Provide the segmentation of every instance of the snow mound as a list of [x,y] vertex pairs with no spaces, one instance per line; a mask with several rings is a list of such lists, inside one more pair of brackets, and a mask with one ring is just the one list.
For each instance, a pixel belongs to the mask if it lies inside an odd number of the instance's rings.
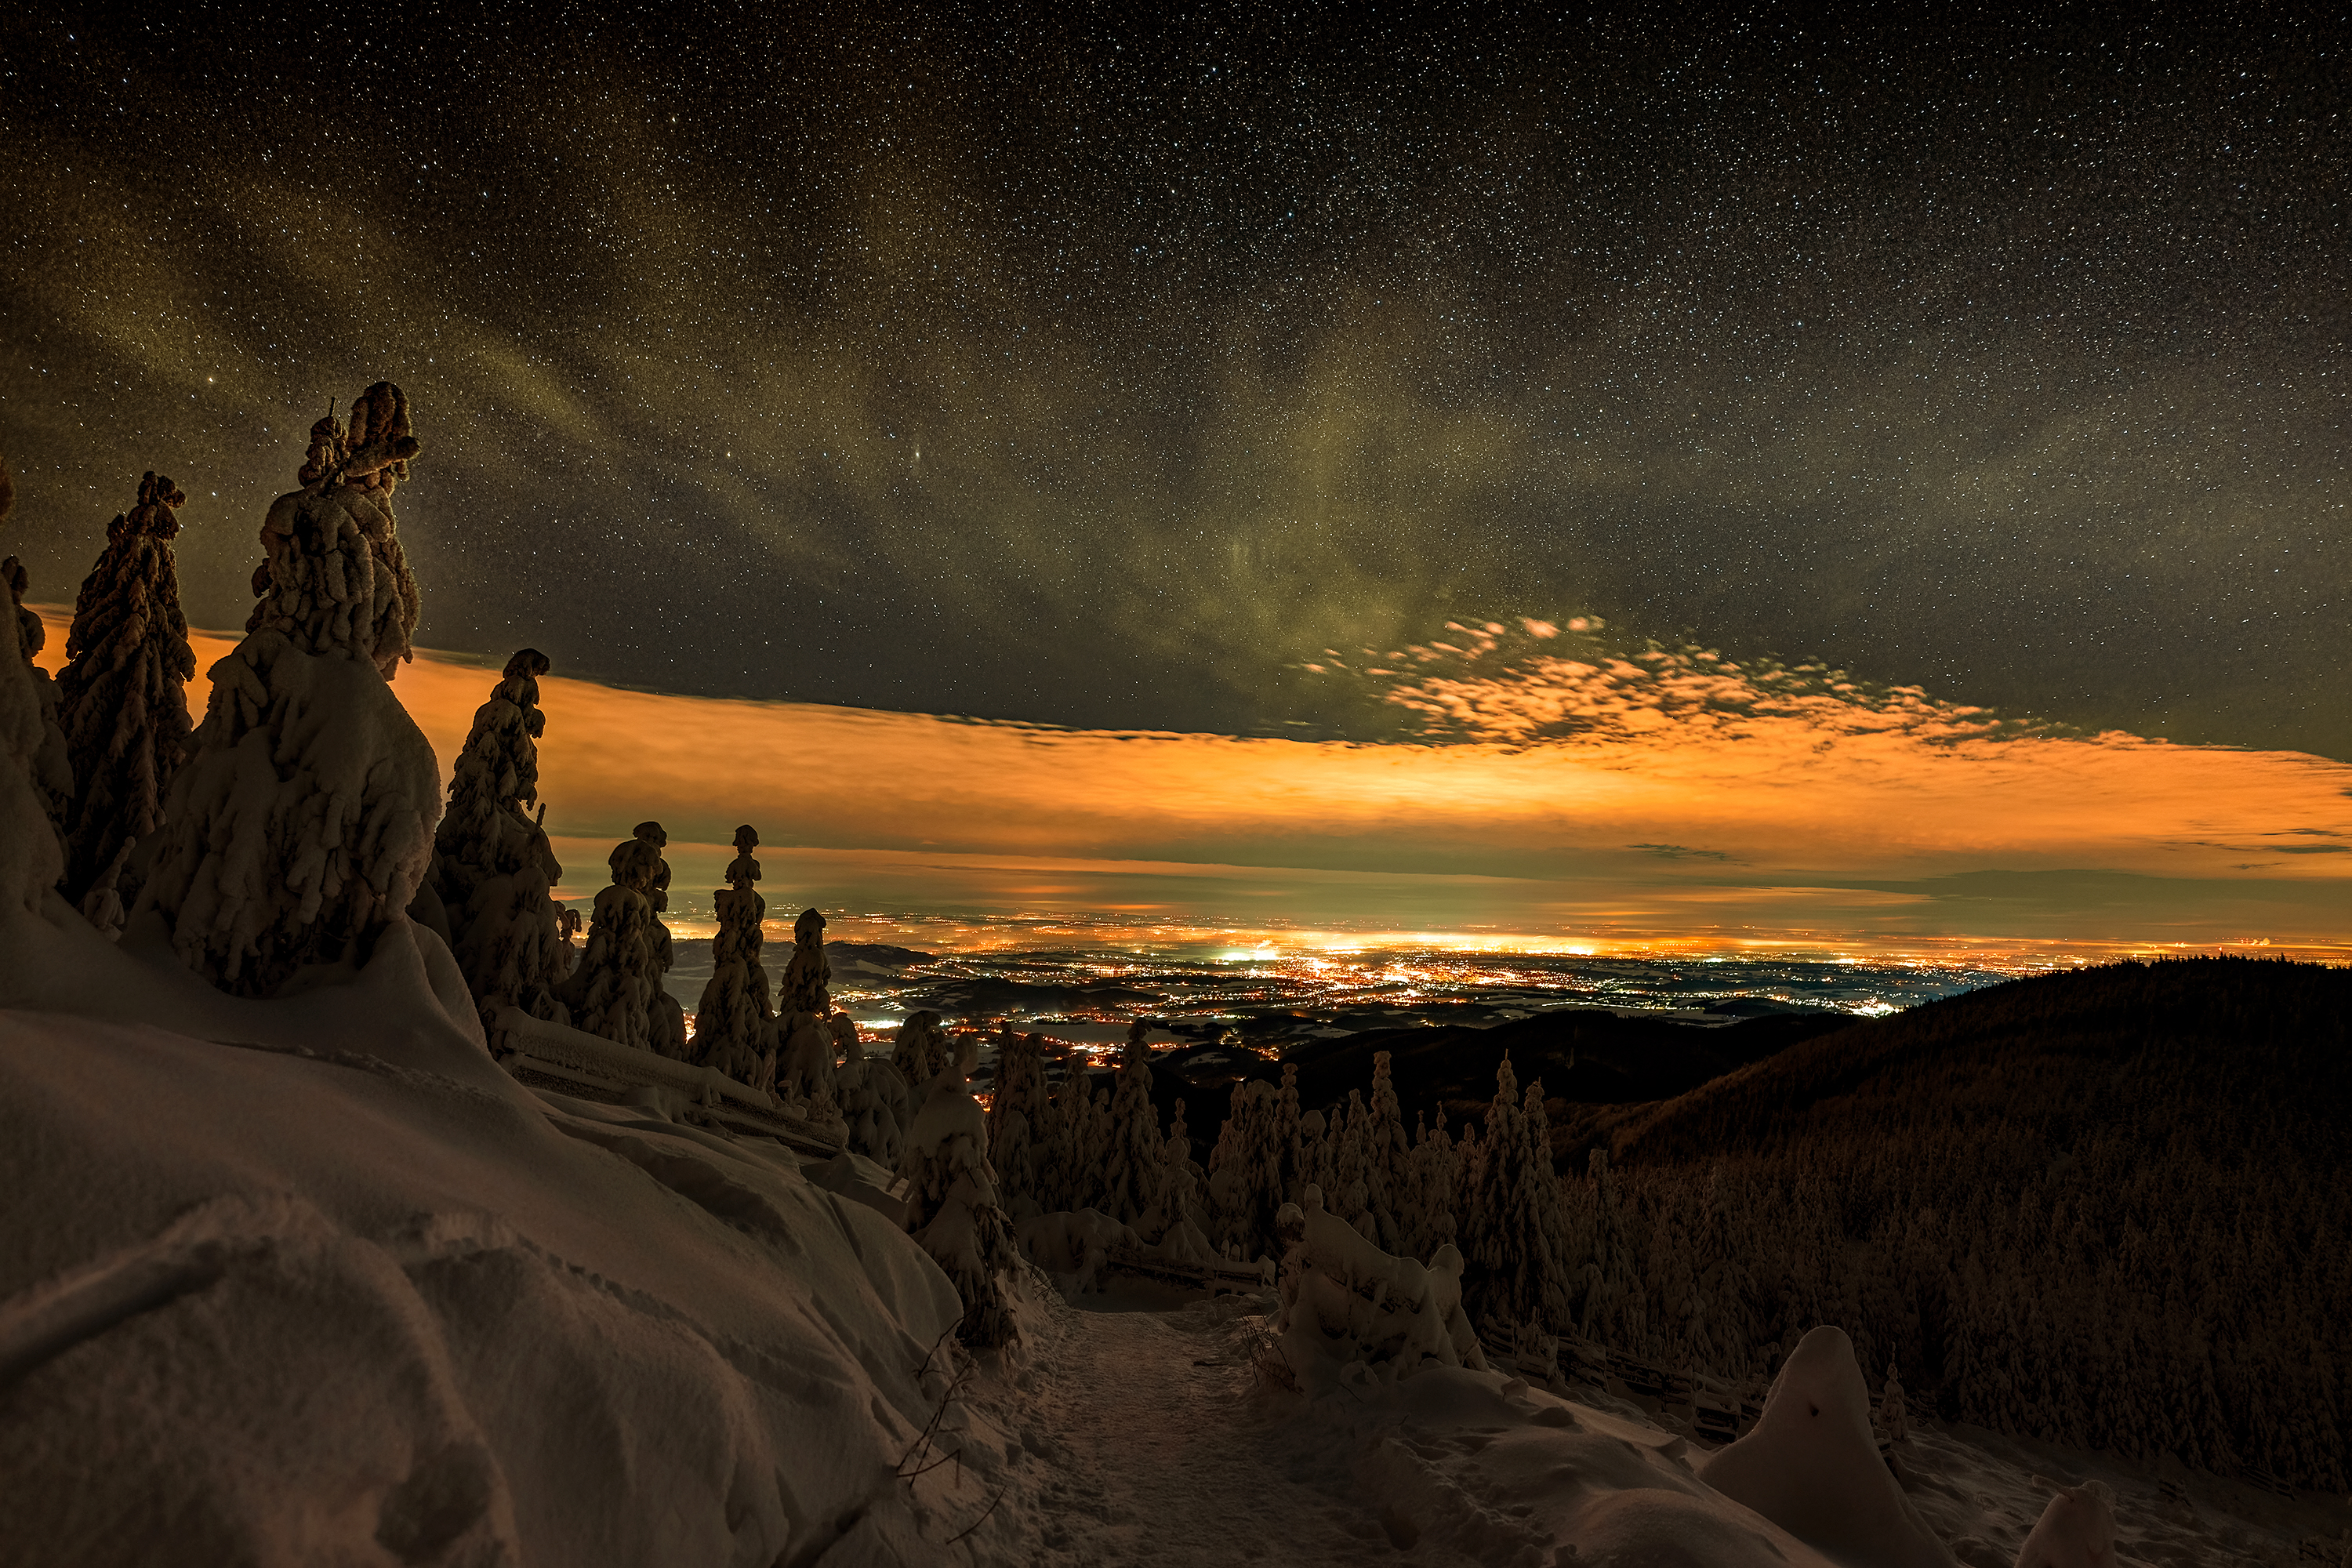
[[1956,1561],[1918,1514],[1878,1455],[1871,1426],[1871,1401],[1849,1337],[1842,1329],[1825,1325],[1810,1331],[1782,1365],[1757,1425],[1747,1436],[1711,1457],[1697,1473],[1707,1485],[1840,1562],[1876,1568],[1946,1568]]
[[[406,921],[394,922],[367,964],[278,1001],[224,996],[160,952],[119,950],[52,898],[46,917],[0,921],[13,962],[0,985],[0,1508],[13,1542],[52,1563],[117,1561],[131,1542],[148,1562],[742,1563],[932,1561],[978,1510],[894,1473],[939,1409],[960,1302],[940,1269],[875,1208],[814,1185],[781,1145],[731,1142],[635,1110],[532,1096],[494,1066],[446,950]],[[963,1470],[989,1464],[985,1443],[971,1445]],[[988,1554],[992,1524],[960,1547]]]
[[2116,1562],[2116,1524],[2112,1506],[2113,1494],[2105,1484],[2095,1480],[2079,1487],[2059,1487],[2021,1550],[2016,1568],[2115,1568]]

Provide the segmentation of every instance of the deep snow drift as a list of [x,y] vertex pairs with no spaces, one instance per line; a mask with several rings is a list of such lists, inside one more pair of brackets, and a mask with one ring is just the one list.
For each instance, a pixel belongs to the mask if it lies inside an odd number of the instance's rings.
[[53,898],[47,916],[5,921],[11,958],[0,988],[0,1519],[37,1562],[740,1563],[889,1560],[883,1544],[951,1534],[894,1469],[936,1409],[949,1358],[929,1353],[960,1310],[947,1279],[874,1208],[813,1185],[781,1145],[724,1140],[639,1112],[531,1095],[497,1068],[438,940],[400,922],[364,969],[280,1002],[228,999],[171,964],[112,948]]

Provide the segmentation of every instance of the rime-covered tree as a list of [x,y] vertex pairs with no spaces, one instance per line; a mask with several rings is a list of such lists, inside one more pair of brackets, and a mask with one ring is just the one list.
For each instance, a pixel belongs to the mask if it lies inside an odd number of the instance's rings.
[[[43,780],[45,749],[61,767],[64,743],[56,725],[47,676],[32,662],[41,645],[39,618],[21,607],[26,575],[16,557],[9,557],[0,567],[9,587],[13,612],[0,631],[0,912],[37,912],[63,873],[65,845],[52,812],[50,786]],[[14,481],[5,464],[0,462],[0,522],[5,522],[14,499]]]
[[663,867],[659,847],[641,832],[617,845],[607,859],[613,881],[593,901],[586,947],[577,965],[557,992],[576,1027],[620,1044],[641,1049],[658,1049],[654,1026],[667,943],[648,892]]
[[[38,727],[38,739],[26,759],[28,778],[43,821],[47,822],[63,854],[73,792],[73,783],[68,742],[60,722],[58,689],[53,678],[33,662],[45,647],[47,629],[39,615],[23,605],[29,580],[26,569],[16,556],[0,561],[0,579],[5,582],[10,595],[13,625],[32,694]],[[0,504],[0,520],[5,520],[6,506]],[[6,479],[5,468],[0,468],[0,481]]]
[[1023,1211],[1040,1212],[1038,1184],[1041,1122],[1048,1100],[1043,1068],[1042,1038],[1037,1035],[1017,1036],[1007,1024],[999,1037],[994,1093],[989,1109],[990,1150],[1006,1210],[1019,1217],[1028,1217]]
[[141,480],[136,505],[110,523],[107,544],[80,588],[58,684],[75,792],[67,820],[68,864],[62,889],[72,902],[80,903],[132,841],[151,837],[163,824],[165,794],[191,751],[193,729],[184,690],[195,665],[181,608],[172,542],[180,529],[176,510],[186,499],[172,480],[150,471]]
[[355,402],[348,431],[330,416],[316,427],[300,489],[273,502],[261,533],[267,558],[254,579],[260,600],[238,648],[213,667],[207,711],[193,754],[173,779],[132,920],[160,920],[182,962],[216,985],[239,995],[269,996],[305,964],[360,962],[404,913],[427,871],[441,799],[437,767],[429,744],[390,690],[387,679],[407,652],[418,603],[400,547],[391,496],[418,448],[399,389],[380,382]]
[[[948,1041],[938,1012],[924,1009],[908,1016],[898,1032],[891,1060],[908,1089],[911,1113],[919,1112],[922,1096],[950,1059]],[[803,915],[800,926],[806,926],[813,910]],[[821,932],[823,922],[820,914],[814,928]],[[824,964],[820,945],[815,963]],[[797,943],[794,963],[801,963],[801,951]]]
[[1214,1239],[1232,1255],[1244,1259],[1281,1256],[1284,1247],[1276,1218],[1288,1198],[1283,1187],[1282,1132],[1276,1089],[1261,1080],[1250,1079],[1234,1084],[1228,1114],[1208,1167],[1210,1200],[1219,1224]]
[[1404,1235],[1404,1253],[1423,1260],[1433,1258],[1440,1247],[1456,1243],[1455,1198],[1460,1186],[1458,1156],[1441,1111],[1434,1128],[1420,1122],[1408,1164],[1409,1187],[1412,1194],[1408,1213],[1398,1217]]
[[[683,1060],[690,1055],[683,1008],[660,982],[674,963],[672,936],[660,916],[667,911],[672,868],[659,852],[667,847],[667,833],[658,820],[640,823],[634,831],[636,842],[652,847],[649,866],[642,889],[654,916],[644,937],[653,954],[656,976],[648,1008],[647,1031],[651,1047],[661,1055]],[[642,855],[637,864],[648,864]]]
[[746,1084],[760,1080],[766,1058],[765,1075],[772,1081],[778,1041],[768,981],[760,959],[765,903],[756,888],[761,870],[753,852],[760,839],[751,825],[737,827],[732,841],[737,853],[726,869],[727,887],[712,893],[718,928],[712,945],[713,971],[698,1002],[693,1041],[693,1058]]
[[817,1106],[837,1107],[838,1077],[835,1057],[835,1039],[824,1017],[804,1011],[780,1013],[775,1028],[779,1042],[776,1085],[779,1091]]
[[1497,1325],[1554,1325],[1565,1322],[1568,1311],[1562,1260],[1554,1252],[1561,1232],[1558,1180],[1551,1163],[1545,1114],[1537,1087],[1523,1104],[1507,1054],[1497,1068],[1497,1090],[1487,1114],[1479,1159],[1467,1175],[1462,1250],[1475,1275],[1465,1281],[1465,1296],[1475,1318]]
[[1370,1239],[1391,1254],[1408,1254],[1412,1242],[1401,1215],[1412,1204],[1410,1143],[1391,1075],[1390,1052],[1374,1053],[1372,1081],[1362,1137],[1365,1180],[1368,1186],[1366,1208],[1378,1228]]
[[904,1133],[914,1118],[908,1087],[892,1062],[883,1056],[868,1053],[852,1030],[837,1077],[836,1100],[844,1120],[848,1149],[894,1170],[903,1152]]
[[899,1170],[909,1184],[908,1225],[919,1244],[947,1271],[965,1309],[957,1335],[968,1346],[1001,1346],[1014,1337],[1015,1328],[1006,1276],[1021,1267],[1009,1224],[997,1194],[995,1174],[988,1160],[986,1115],[970,1091],[968,1077],[977,1058],[978,1036],[966,1036],[951,1066],[934,1077],[908,1135]]
[[1095,1206],[1125,1224],[1137,1225],[1159,1207],[1166,1178],[1164,1141],[1152,1101],[1148,1025],[1139,1021],[1131,1026],[1110,1114],[1111,1131],[1102,1173],[1102,1201]]
[[569,1021],[556,991],[572,971],[576,954],[551,890],[563,875],[543,826],[544,805],[535,816],[524,809],[536,799],[537,741],[545,729],[537,682],[551,662],[534,648],[513,653],[489,699],[477,710],[466,742],[453,763],[448,807],[436,831],[432,883],[448,921],[451,948],[487,1020],[509,1005],[541,1017]]
[[804,910],[795,921],[793,933],[794,948],[779,989],[776,1007],[780,1016],[798,1012],[807,1012],[821,1018],[832,1012],[829,988],[831,971],[824,948],[824,918],[820,910],[813,908]]
[[387,382],[372,384],[352,405],[348,426],[331,413],[314,425],[298,489],[274,502],[260,531],[266,558],[252,578],[258,601],[247,621],[247,635],[275,630],[301,651],[367,658],[387,683],[413,655],[411,642],[422,603],[396,531],[389,498],[421,447],[411,431],[407,402],[398,387]]

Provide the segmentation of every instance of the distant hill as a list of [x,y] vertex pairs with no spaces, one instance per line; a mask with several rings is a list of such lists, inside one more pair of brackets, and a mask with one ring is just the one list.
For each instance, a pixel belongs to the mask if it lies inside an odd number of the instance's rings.
[[1873,1373],[1892,1362],[1947,1414],[1999,1429],[2233,1472],[2251,1466],[2343,1492],[2352,1428],[2352,970],[2243,959],[2126,963],[2018,981],[1818,1035],[1662,1102],[1601,1109],[1580,1117],[1565,1142],[1612,1151],[1611,1193],[1580,1173],[1567,1180],[1572,1205],[1622,1229],[1620,1274],[1640,1280],[1599,1310],[1598,1331],[1682,1363],[1751,1369],[1816,1321],[1846,1326]]

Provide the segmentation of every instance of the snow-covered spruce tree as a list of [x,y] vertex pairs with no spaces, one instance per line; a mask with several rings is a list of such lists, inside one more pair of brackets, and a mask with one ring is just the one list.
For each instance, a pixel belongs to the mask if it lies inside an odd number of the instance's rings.
[[754,1083],[764,1074],[772,1081],[778,1038],[767,977],[760,960],[765,904],[755,885],[761,874],[754,851],[759,841],[755,828],[746,824],[736,828],[732,842],[737,852],[725,871],[729,887],[713,891],[718,930],[713,939],[713,971],[698,1002],[692,1047],[695,1060],[745,1083]]
[[[1588,1157],[1593,1210],[1590,1264],[1580,1271],[1583,1297],[1576,1310],[1580,1330],[1585,1336],[1603,1342],[1630,1346],[1643,1342],[1648,1333],[1640,1265],[1635,1254],[1625,1204],[1604,1149],[1593,1149]],[[1798,1330],[1790,1324],[1791,1342]]]
[[[1073,1079],[1083,1082],[1082,1076],[1065,1060],[1065,1075],[1058,1091],[1048,1086],[1048,1095],[1037,1111],[1032,1141],[1032,1194],[1041,1214],[1066,1212],[1074,1208],[1067,1176],[1072,1132],[1069,1121],[1074,1110]],[[1039,1039],[1042,1074],[1043,1043]]]
[[1209,1200],[1218,1223],[1214,1238],[1228,1256],[1245,1260],[1281,1256],[1284,1249],[1277,1216],[1287,1198],[1281,1187],[1282,1172],[1276,1089],[1260,1079],[1237,1081],[1232,1092],[1228,1114],[1208,1167]]
[[835,1058],[835,1039],[824,1016],[806,1011],[781,1012],[775,1024],[779,1044],[775,1081],[776,1090],[818,1109],[821,1120],[837,1107],[838,1078]]
[[[0,562],[0,580],[5,580],[11,601],[12,623],[32,694],[39,736],[25,760],[40,817],[57,841],[61,855],[66,851],[66,829],[74,790],[67,740],[60,722],[58,690],[53,677],[32,662],[45,647],[47,631],[40,616],[22,603],[28,585],[27,573],[16,556]],[[0,503],[0,521],[5,521],[7,506]],[[7,479],[5,468],[0,468],[0,482]]]
[[1041,1117],[1047,1104],[1041,1037],[1034,1034],[1017,1036],[1007,1024],[1000,1037],[994,1091],[989,1110],[991,1160],[999,1176],[1004,1207],[1018,1219],[1041,1211],[1037,1174]]
[[1205,1173],[1192,1157],[1192,1142],[1185,1119],[1185,1100],[1176,1100],[1173,1118],[1163,1149],[1163,1174],[1159,1202],[1140,1229],[1157,1237],[1162,1253],[1173,1260],[1202,1263],[1214,1261],[1215,1249],[1203,1225],[1202,1195],[1205,1189]]
[[986,1115],[969,1089],[968,1077],[977,1059],[978,1035],[966,1035],[954,1062],[928,1084],[924,1105],[909,1131],[898,1170],[909,1184],[908,1224],[917,1241],[948,1273],[965,1309],[957,1333],[964,1344],[978,1347],[1003,1346],[1017,1332],[1005,1276],[1020,1267],[1012,1230],[997,1195],[995,1174],[988,1161]]
[[1412,1205],[1412,1173],[1411,1168],[1411,1149],[1391,1070],[1391,1053],[1384,1051],[1374,1054],[1372,1080],[1364,1138],[1365,1176],[1368,1185],[1367,1208],[1379,1229],[1371,1239],[1391,1254],[1409,1254],[1412,1239],[1401,1215]]
[[904,1131],[913,1120],[908,1086],[887,1057],[867,1053],[853,1030],[838,1073],[836,1099],[845,1121],[848,1149],[894,1170],[902,1155]]
[[1378,1224],[1370,1212],[1370,1185],[1366,1174],[1369,1160],[1367,1128],[1369,1114],[1360,1090],[1349,1089],[1345,1110],[1335,1113],[1329,1184],[1324,1190],[1328,1212],[1357,1229],[1368,1241],[1378,1242]]
[[418,448],[399,389],[380,382],[355,402],[348,432],[331,416],[316,426],[300,489],[273,502],[261,532],[267,558],[254,578],[259,599],[242,643],[211,669],[211,694],[194,752],[173,781],[131,920],[161,921],[182,963],[233,994],[269,996],[305,964],[364,962],[379,935],[404,916],[428,868],[434,826],[441,812],[438,770],[429,744],[386,684],[409,648],[418,599],[401,552],[390,498]]
[[352,405],[348,427],[331,414],[314,425],[299,489],[274,502],[260,531],[265,556],[252,581],[258,600],[247,622],[247,633],[276,631],[306,653],[332,651],[369,659],[387,682],[408,659],[421,600],[397,534],[389,498],[420,448],[411,430],[405,395],[389,382],[372,384]]
[[[26,574],[15,556],[0,563],[16,610],[0,629],[0,916],[37,912],[64,872],[65,843],[50,813],[49,790],[42,779],[44,749],[50,749],[61,766],[63,746],[47,694],[49,678],[31,661],[40,647],[38,617],[21,609]],[[13,479],[5,463],[0,463],[0,522],[5,522],[14,498]]]
[[1487,1114],[1480,1158],[1468,1177],[1462,1249],[1470,1268],[1464,1294],[1475,1319],[1499,1331],[1506,1325],[1556,1325],[1566,1321],[1568,1310],[1563,1268],[1552,1250],[1559,1232],[1558,1181],[1550,1162],[1548,1130],[1539,1099],[1535,1101],[1532,1125],[1507,1054],[1497,1069],[1497,1090]]
[[657,943],[653,933],[660,930],[647,892],[661,865],[659,847],[639,836],[619,843],[607,859],[613,882],[598,893],[592,907],[587,943],[577,966],[555,992],[577,1028],[637,1049],[654,1049],[655,994],[660,991],[665,942]]
[[681,1060],[688,1058],[689,1047],[683,1008],[660,982],[674,963],[671,932],[659,917],[667,910],[672,873],[668,863],[659,853],[667,845],[667,833],[658,820],[640,823],[634,831],[637,843],[652,846],[649,873],[642,889],[654,915],[645,938],[654,955],[655,979],[648,1007],[647,1030],[651,1047],[661,1055]]
[[564,916],[551,896],[563,873],[543,827],[544,805],[535,817],[523,808],[536,799],[537,741],[545,729],[537,684],[551,662],[536,649],[524,648],[510,656],[488,700],[477,710],[466,743],[454,761],[446,810],[436,833],[432,883],[448,921],[451,948],[487,1022],[509,1005],[542,1018],[570,1021],[555,994],[576,961]]
[[165,793],[191,749],[193,730],[184,689],[195,667],[180,604],[172,540],[180,529],[175,510],[186,499],[172,480],[150,471],[141,480],[136,505],[109,524],[107,544],[80,588],[58,685],[75,793],[67,818],[68,865],[62,889],[69,900],[80,904],[131,840],[151,837],[162,825]]
[[[1103,1165],[1103,1202],[1095,1206],[1125,1224],[1138,1225],[1159,1207],[1166,1178],[1164,1140],[1152,1100],[1148,1025],[1139,1020],[1130,1026],[1111,1112],[1111,1132]],[[1146,1234],[1146,1241],[1157,1241],[1157,1235]]]
[[1285,1202],[1299,1202],[1307,1182],[1302,1155],[1302,1116],[1296,1063],[1286,1062],[1282,1065],[1280,1083],[1274,1103],[1274,1121],[1269,1138],[1276,1163],[1275,1189]]
[[823,933],[827,923],[820,910],[805,909],[794,921],[794,948],[779,989],[776,1005],[779,1015],[805,1011],[821,1018],[832,1012],[829,989],[831,972],[824,949]]
[[[902,1080],[908,1086],[910,1113],[919,1113],[923,1093],[950,1060],[947,1039],[938,1012],[923,1009],[908,1016],[898,1030],[891,1059]],[[796,942],[794,963],[802,963],[801,952]],[[801,917],[803,926],[815,911],[812,910]],[[820,948],[814,963],[821,965],[824,963]],[[817,930],[822,930],[822,916],[818,917]]]

